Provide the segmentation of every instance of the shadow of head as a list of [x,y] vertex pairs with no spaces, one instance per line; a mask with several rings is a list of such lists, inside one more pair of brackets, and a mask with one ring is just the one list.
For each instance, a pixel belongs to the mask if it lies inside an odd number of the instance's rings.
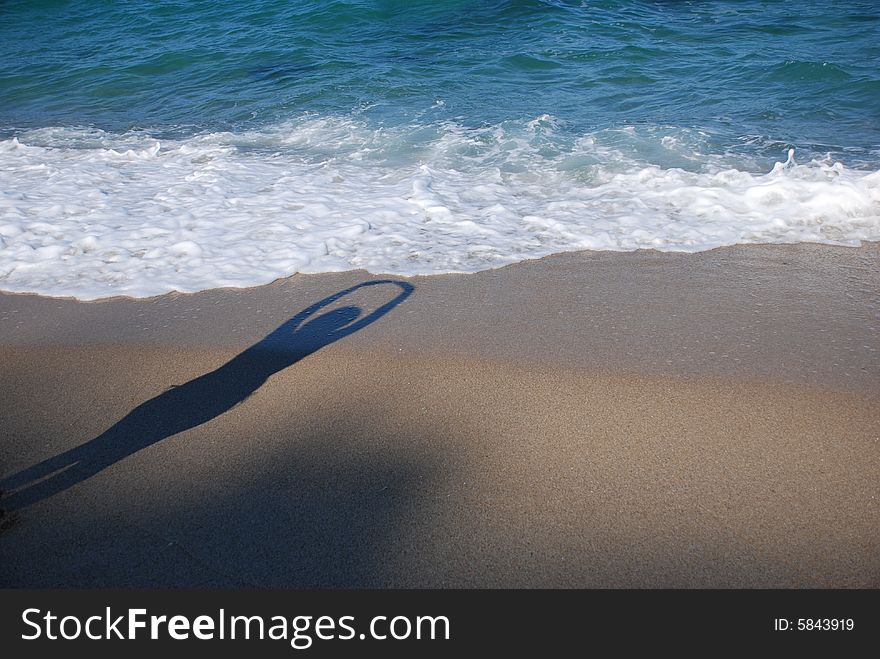
[[360,308],[355,306],[346,306],[329,311],[306,323],[299,329],[295,331],[295,337],[292,335],[303,347],[318,346],[325,342],[331,341],[337,334],[360,317],[362,312]]
[[[376,321],[406,300],[413,292],[414,286],[406,282],[394,280],[375,280],[360,283],[331,295],[311,305],[283,324],[255,345],[251,349],[288,353],[301,356],[312,352],[362,329]],[[345,306],[331,307],[342,301],[348,302]],[[387,297],[389,291],[396,293],[391,298]],[[329,308],[325,313],[316,314]],[[374,295],[364,295],[368,291]],[[367,313],[364,309],[373,309]]]

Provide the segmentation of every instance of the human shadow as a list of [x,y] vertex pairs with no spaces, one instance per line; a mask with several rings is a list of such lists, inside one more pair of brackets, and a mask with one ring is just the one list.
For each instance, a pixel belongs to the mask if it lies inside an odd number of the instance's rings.
[[[248,398],[271,376],[330,344],[348,336],[381,318],[408,298],[415,287],[409,283],[393,280],[375,280],[361,283],[338,292],[309,306],[265,337],[217,369],[179,386],[175,386],[138,406],[102,434],[83,444],[5,478],[0,484],[0,491],[9,494],[3,498],[2,505],[6,512],[23,508],[68,489],[127,457],[164,439],[212,420]],[[366,315],[356,306],[341,306],[311,319],[316,313],[360,289],[381,285],[397,286],[400,290],[393,298]]]

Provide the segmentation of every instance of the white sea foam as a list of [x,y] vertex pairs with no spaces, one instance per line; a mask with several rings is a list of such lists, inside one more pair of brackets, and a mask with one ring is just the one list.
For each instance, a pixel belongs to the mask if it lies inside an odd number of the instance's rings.
[[786,243],[806,241],[847,244],[880,239],[880,172],[857,171],[829,161],[779,163],[765,173],[727,156],[701,154],[701,135],[690,131],[625,129],[575,137],[562,135],[554,118],[545,116],[521,124],[469,129],[453,124],[374,129],[347,117],[309,118],[253,133],[213,133],[181,139],[159,139],[141,131],[121,135],[75,128],[40,129],[0,142],[0,289],[93,299],[113,295],[144,296],[217,287],[258,285],[298,272],[336,271],[357,268],[402,275],[477,271],[562,251],[655,249],[695,251],[737,243]]

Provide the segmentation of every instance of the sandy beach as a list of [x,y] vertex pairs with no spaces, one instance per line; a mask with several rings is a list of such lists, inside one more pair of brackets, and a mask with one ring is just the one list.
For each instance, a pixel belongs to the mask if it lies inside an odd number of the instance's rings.
[[378,277],[362,271],[296,276],[258,288],[86,303],[28,295],[0,295],[0,481],[6,513],[0,538],[0,587],[278,586],[282,587],[880,587],[880,243],[857,248],[811,245],[727,247],[697,254],[588,252],[563,254],[470,275]]

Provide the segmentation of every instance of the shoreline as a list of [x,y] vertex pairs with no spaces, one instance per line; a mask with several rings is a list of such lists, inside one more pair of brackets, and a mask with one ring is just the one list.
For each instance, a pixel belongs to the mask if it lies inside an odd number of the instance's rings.
[[357,270],[316,274],[299,274],[254,288],[224,288],[143,298],[116,297],[85,301],[26,293],[0,293],[0,349],[38,345],[146,344],[154,346],[244,348],[253,344],[311,302],[359,282],[381,280],[410,282],[417,290],[401,309],[382,319],[383,332],[373,326],[346,339],[345,346],[354,350],[405,349],[408,353],[508,359],[647,375],[740,377],[856,389],[880,386],[880,241],[853,247],[806,243],[791,245],[738,245],[694,253],[641,250],[633,252],[590,251],[563,253],[476,273],[400,277]]
[[787,249],[846,250],[861,251],[880,247],[880,241],[862,240],[857,244],[827,242],[759,243],[737,243],[693,250],[638,248],[634,249],[582,249],[550,253],[475,271],[449,272],[437,272],[426,274],[404,274],[361,268],[315,272],[297,272],[254,286],[219,286],[193,291],[170,290],[164,293],[146,296],[135,296],[124,294],[114,294],[92,298],[79,298],[74,295],[57,295],[34,291],[0,290],[0,297],[30,297],[86,304],[102,304],[118,302],[154,302],[159,300],[203,295],[209,293],[233,293],[259,290],[271,286],[279,286],[297,278],[311,278],[351,274],[363,279],[428,280],[438,278],[471,277],[492,273],[502,272],[510,268],[526,267],[561,258],[570,257],[588,258],[603,255],[659,256],[684,257],[743,249],[751,249],[773,251],[779,248]]
[[[340,325],[359,309],[360,319],[389,301],[388,288],[363,271],[294,276],[257,288],[83,302],[24,294],[0,294],[0,386],[6,440],[0,447],[0,482],[8,482],[42,461],[70,455],[71,472],[12,512],[0,536],[0,585],[7,587],[275,586],[288,587],[880,587],[880,503],[875,486],[880,467],[880,242],[857,248],[816,245],[737,246],[702,252],[580,252],[556,255],[474,274],[395,278],[414,287],[410,296],[345,337],[329,320],[301,338],[294,358],[266,364],[273,330],[312,304],[349,288],[357,289],[325,307]],[[226,397],[224,404],[158,432],[152,426]],[[251,383],[236,385],[253,369],[265,371]]]

